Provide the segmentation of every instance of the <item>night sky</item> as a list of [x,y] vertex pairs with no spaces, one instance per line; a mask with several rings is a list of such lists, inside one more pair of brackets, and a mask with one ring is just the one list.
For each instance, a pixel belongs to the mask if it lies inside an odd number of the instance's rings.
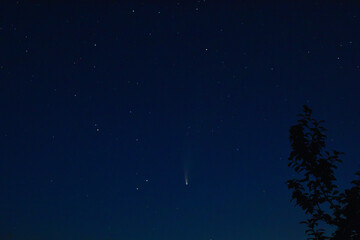
[[354,1],[286,1],[274,3],[267,1],[205,1],[107,1],[67,3],[44,1],[1,1],[0,9],[0,239],[39,240],[240,240],[299,240],[305,238],[302,211],[290,202],[291,194],[285,183],[294,173],[287,167],[290,150],[288,130],[296,121],[304,103],[314,110],[314,118],[326,120],[329,148],[345,152],[344,161],[337,173],[340,186],[349,186],[360,161],[360,5]]

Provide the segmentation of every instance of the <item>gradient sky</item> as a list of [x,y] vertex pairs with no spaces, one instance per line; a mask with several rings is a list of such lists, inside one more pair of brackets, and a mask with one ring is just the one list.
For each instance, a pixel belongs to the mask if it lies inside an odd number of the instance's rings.
[[[203,1],[99,1],[91,3],[50,3],[46,1],[4,1],[0,3],[0,239],[59,240],[117,240],[239,240],[304,240],[303,213],[290,202],[291,193],[284,182],[294,174],[286,165],[290,148],[287,132],[305,103],[313,109],[315,118],[326,120],[329,148],[345,152],[344,163],[337,172],[340,186],[348,186],[359,163],[360,147],[360,6],[354,1],[285,1],[272,4],[268,1],[244,1]],[[185,186],[185,174],[190,184]]]

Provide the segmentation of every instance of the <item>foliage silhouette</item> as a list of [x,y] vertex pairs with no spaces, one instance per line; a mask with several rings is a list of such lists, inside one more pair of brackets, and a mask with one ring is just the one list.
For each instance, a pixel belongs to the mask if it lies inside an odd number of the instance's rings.
[[[318,121],[312,117],[312,110],[304,104],[302,114],[298,114],[300,118],[295,125],[290,128],[290,141],[292,149],[289,158],[289,162],[288,166],[294,169],[298,177],[287,181],[288,188],[292,190],[292,200],[295,200],[296,205],[301,207],[309,218],[301,222],[307,225],[306,233],[309,237],[306,239],[319,240],[329,239],[334,240],[360,240],[360,171],[356,172],[357,180],[352,181],[352,187],[341,192],[335,182],[334,170],[337,168],[337,164],[343,162],[340,158],[341,152],[335,151],[329,152],[325,150],[326,144],[325,128],[321,126],[324,121]],[[319,224],[326,226],[330,226],[335,229],[331,236],[327,236],[324,229],[321,228]]]

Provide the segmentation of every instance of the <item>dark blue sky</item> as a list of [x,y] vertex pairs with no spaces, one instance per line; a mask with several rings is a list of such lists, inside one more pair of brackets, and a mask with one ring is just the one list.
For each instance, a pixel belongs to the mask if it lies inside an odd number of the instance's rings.
[[[4,1],[0,5],[0,236],[7,239],[61,240],[65,239],[192,240],[264,240],[304,240],[304,227],[298,223],[303,219],[302,211],[289,202],[291,194],[284,182],[293,175],[286,163],[289,152],[288,129],[295,124],[304,103],[313,109],[315,118],[326,120],[329,148],[347,152],[337,174],[340,186],[348,186],[359,163],[360,129],[360,6],[353,1],[315,1],[251,2],[189,1],[121,2],[109,1],[94,3],[49,3],[45,1]],[[189,186],[185,185],[184,172],[188,174]]]

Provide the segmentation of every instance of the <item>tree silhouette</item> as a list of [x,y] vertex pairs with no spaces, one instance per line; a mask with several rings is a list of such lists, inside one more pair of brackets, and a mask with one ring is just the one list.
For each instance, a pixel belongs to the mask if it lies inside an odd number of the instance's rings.
[[[296,205],[301,207],[308,217],[306,220],[301,222],[307,225],[307,231],[308,239],[319,240],[329,239],[334,240],[360,240],[360,170],[356,174],[358,180],[352,181],[352,187],[341,192],[335,182],[334,170],[337,168],[337,164],[342,162],[340,158],[341,152],[335,151],[329,152],[325,150],[326,144],[325,128],[321,126],[324,121],[318,121],[312,117],[312,110],[308,107],[304,105],[302,114],[298,114],[300,118],[295,125],[290,128],[290,141],[292,149],[289,158],[289,165],[296,173],[298,177],[287,181],[288,188],[292,190],[292,200],[295,200]],[[320,226],[331,226],[334,230],[331,236],[327,236],[324,229]]]

